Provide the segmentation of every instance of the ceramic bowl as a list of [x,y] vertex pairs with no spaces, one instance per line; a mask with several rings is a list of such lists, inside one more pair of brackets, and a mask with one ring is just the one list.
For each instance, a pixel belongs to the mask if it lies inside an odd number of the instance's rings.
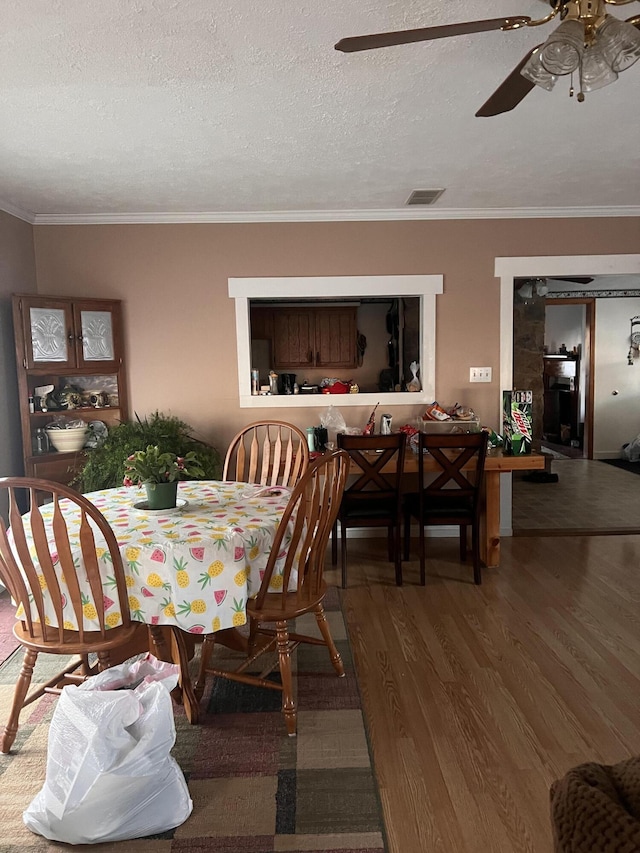
[[69,429],[48,429],[47,434],[51,444],[58,452],[72,452],[80,450],[84,445],[87,438],[88,429],[86,426]]

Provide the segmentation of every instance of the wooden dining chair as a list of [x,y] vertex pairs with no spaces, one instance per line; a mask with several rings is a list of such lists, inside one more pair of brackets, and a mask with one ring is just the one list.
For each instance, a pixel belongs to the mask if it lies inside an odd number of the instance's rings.
[[270,486],[282,485],[290,488],[294,486],[307,469],[309,462],[309,450],[305,433],[294,425],[274,419],[250,424],[241,430],[232,440],[227,451],[223,469],[223,480],[233,480]]
[[[37,478],[8,477],[0,479],[0,496],[8,498],[9,529],[0,517],[0,579],[8,590],[17,609],[13,633],[24,650],[23,666],[16,683],[9,719],[4,730],[0,747],[2,753],[8,753],[16,737],[21,709],[47,692],[56,692],[66,683],[76,682],[111,665],[111,651],[132,641],[141,624],[131,622],[125,574],[115,535],[105,518],[91,502],[69,487]],[[52,678],[28,693],[39,652],[76,657]],[[121,624],[105,624],[105,596],[118,599]],[[70,516],[79,522],[78,541],[72,545],[68,528]],[[99,556],[105,552],[109,555],[108,573],[101,572]],[[92,652],[97,656],[97,666],[90,668],[88,658]],[[80,551],[84,569],[80,573],[75,562]],[[46,528],[43,514],[50,514],[51,522]],[[24,515],[20,515],[23,506],[29,507]]]
[[[297,717],[292,678],[291,653],[301,643],[327,646],[334,670],[339,677],[344,677],[344,667],[330,632],[323,608],[326,586],[323,576],[325,555],[329,537],[341,501],[349,466],[349,457],[345,451],[336,451],[313,462],[295,487],[277,529],[258,593],[247,601],[247,614],[250,626],[248,656],[233,671],[218,669],[211,660],[216,634],[206,634],[202,650],[199,675],[195,695],[202,696],[207,673],[244,683],[282,691],[282,709],[288,734],[296,735]],[[276,649],[281,683],[266,679],[271,669],[256,676],[246,671],[263,653]],[[321,637],[308,636],[290,630],[290,621],[309,612],[314,612]],[[272,579],[279,575],[279,591],[270,590]]]
[[[338,524],[340,529],[342,588],[347,586],[347,529],[353,528],[387,527],[388,560],[394,563],[396,584],[402,586],[401,543],[402,507],[401,484],[403,474],[406,437],[402,432],[389,435],[354,436],[338,433],[337,438],[338,446],[348,452],[353,463],[357,465],[361,472],[358,477],[345,491],[334,527],[332,539],[332,563],[337,564],[337,538]],[[383,474],[385,468],[391,469]]]
[[[474,583],[481,584],[480,537],[480,513],[485,461],[487,449],[488,433],[483,431],[478,433],[445,435],[420,433],[418,444],[418,492],[406,494],[404,500],[404,558],[408,561],[410,546],[410,527],[412,519],[416,519],[419,525],[420,581],[423,586],[426,582],[425,555],[425,525],[459,526],[460,560],[465,562],[467,551],[467,528],[471,526]],[[436,471],[424,464],[427,452],[437,467]]]

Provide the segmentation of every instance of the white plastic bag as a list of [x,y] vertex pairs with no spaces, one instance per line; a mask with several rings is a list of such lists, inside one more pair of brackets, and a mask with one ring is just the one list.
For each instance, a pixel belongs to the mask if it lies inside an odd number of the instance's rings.
[[623,458],[631,462],[640,461],[640,434],[633,441],[627,444],[623,445],[621,453]]
[[51,840],[75,844],[95,843],[137,838],[166,831],[183,823],[191,813],[192,803],[182,771],[169,753],[176,739],[170,691],[177,685],[179,667],[148,656],[132,664],[124,664],[108,669],[77,686],[72,684],[63,690],[56,705],[49,731],[47,767],[44,786],[23,814],[24,823],[30,830]]
[[337,433],[344,433],[347,429],[345,421],[339,410],[331,405],[320,414],[320,422],[321,426],[327,429],[328,441],[335,443]]

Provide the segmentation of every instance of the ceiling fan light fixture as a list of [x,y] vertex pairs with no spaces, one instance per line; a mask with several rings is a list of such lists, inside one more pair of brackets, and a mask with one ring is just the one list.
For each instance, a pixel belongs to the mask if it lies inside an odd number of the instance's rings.
[[536,85],[548,91],[552,91],[558,80],[556,75],[550,74],[542,64],[540,57],[540,49],[536,49],[532,54],[519,73]]
[[533,295],[533,282],[525,282],[518,288],[517,292],[519,297],[524,301],[532,299]]
[[616,81],[618,77],[618,75],[607,62],[596,44],[596,45],[586,48],[583,57],[580,70],[581,91],[585,92],[590,92],[606,86]]
[[571,19],[565,21],[559,25],[542,46],[540,50],[540,60],[544,68],[552,75],[561,76],[571,73],[577,69],[580,64],[584,52],[585,32],[584,26],[580,21]]
[[640,57],[640,31],[632,24],[618,19],[608,14],[597,32],[596,41],[604,59],[614,72],[618,73],[632,66]]

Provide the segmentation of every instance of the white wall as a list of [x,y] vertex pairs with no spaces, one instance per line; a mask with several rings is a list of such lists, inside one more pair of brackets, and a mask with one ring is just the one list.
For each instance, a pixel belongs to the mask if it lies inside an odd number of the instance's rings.
[[583,347],[584,341],[585,314],[585,305],[554,305],[552,301],[548,301],[546,306],[545,317],[545,344],[551,353],[558,352],[563,343],[570,352],[575,346]]
[[627,365],[627,355],[630,343],[630,318],[640,313],[640,297],[627,298],[605,298],[596,300],[595,364],[594,421],[594,458],[619,458],[621,447],[640,433],[640,359],[636,359],[633,366]]

